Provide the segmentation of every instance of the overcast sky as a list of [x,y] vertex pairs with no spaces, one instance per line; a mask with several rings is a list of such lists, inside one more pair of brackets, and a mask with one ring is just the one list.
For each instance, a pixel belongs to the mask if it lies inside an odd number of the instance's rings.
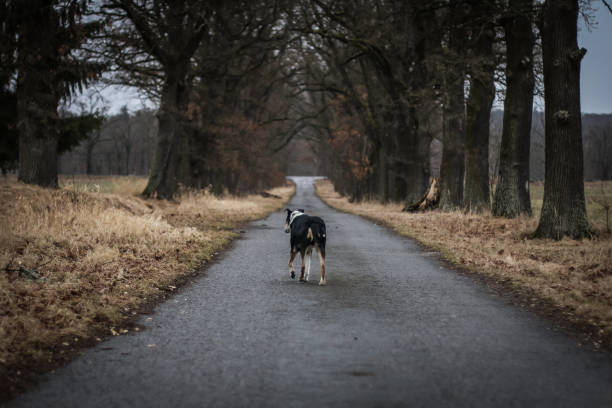
[[595,20],[597,24],[590,32],[584,27],[584,21],[580,18],[580,28],[578,41],[579,46],[587,49],[587,53],[582,61],[581,70],[581,108],[584,113],[612,113],[612,13],[604,7],[602,1],[596,1],[592,4],[597,8]]
[[[587,49],[587,53],[582,61],[581,72],[581,108],[584,113],[612,113],[612,13],[605,8],[600,0],[595,0],[592,4],[596,8],[595,15],[596,25],[589,30],[585,26],[583,19],[579,18],[579,36],[578,40],[579,46]],[[109,114],[117,114],[123,105],[127,105],[130,111],[140,110],[144,107],[154,108],[153,104],[149,101],[141,99],[136,91],[124,88],[120,89],[113,87],[105,89],[102,93],[109,104]],[[538,109],[544,104],[538,103]]]

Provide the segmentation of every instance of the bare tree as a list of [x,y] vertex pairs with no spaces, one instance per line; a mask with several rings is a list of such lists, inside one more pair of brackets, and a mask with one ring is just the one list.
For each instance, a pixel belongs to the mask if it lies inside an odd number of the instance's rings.
[[480,4],[472,4],[469,29],[470,89],[467,103],[465,188],[463,202],[465,210],[478,212],[489,208],[490,203],[489,184],[489,132],[490,114],[495,93],[494,78],[496,64],[494,53],[495,27],[493,19],[495,11],[493,1],[487,1]]
[[583,173],[583,155],[580,98],[580,64],[586,50],[577,46],[577,22],[579,5],[577,0],[549,0],[544,3],[540,23],[542,37],[544,72],[546,128],[545,133],[546,143],[545,184],[542,211],[539,224],[535,234],[536,237],[559,239],[566,235],[575,238],[583,238],[591,232],[586,212]]
[[500,154],[499,174],[493,202],[492,211],[494,215],[512,218],[522,214],[531,214],[531,204],[529,192],[529,162],[534,84],[533,57],[534,37],[532,26],[533,22],[533,0],[510,0],[509,4],[504,17],[504,27],[506,47],[506,92],[504,104],[504,120]]
[[[189,158],[185,124],[191,86],[191,60],[208,30],[207,21],[213,11],[208,3],[193,0],[159,1],[107,0],[104,5],[112,29],[116,30],[111,38],[117,43],[128,42],[156,60],[162,73],[162,86],[158,116],[159,124],[156,153],[148,184],[143,194],[148,197],[171,198],[177,193],[179,183],[184,181],[189,175]],[[129,33],[135,33],[138,38],[134,43],[134,36]],[[113,49],[121,48],[121,45],[114,44]],[[130,22],[126,32],[125,23]]]

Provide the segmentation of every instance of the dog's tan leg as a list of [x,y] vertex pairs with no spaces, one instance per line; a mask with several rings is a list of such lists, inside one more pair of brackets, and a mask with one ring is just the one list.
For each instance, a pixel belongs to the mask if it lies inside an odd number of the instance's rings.
[[325,250],[320,248],[319,249],[319,256],[321,271],[321,278],[319,284],[319,285],[323,286],[326,285],[325,274]]
[[305,280],[309,282],[310,270],[312,259],[312,257],[313,247],[310,247],[306,252],[306,276]]
[[295,273],[293,265],[294,257],[295,259],[296,254],[297,253],[292,250],[291,249],[289,264],[288,263],[291,279],[294,279],[295,277]]
[[304,279],[305,271],[305,251],[301,250],[303,251],[300,251],[301,257],[301,272],[299,280],[301,282],[305,282],[306,280]]

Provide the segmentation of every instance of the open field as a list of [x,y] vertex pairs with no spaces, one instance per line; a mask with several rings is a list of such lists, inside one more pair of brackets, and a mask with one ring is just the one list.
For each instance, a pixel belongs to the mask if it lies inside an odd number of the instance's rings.
[[0,394],[13,393],[25,383],[31,374],[69,358],[84,345],[100,341],[104,336],[124,334],[139,329],[130,323],[133,317],[173,290],[194,273],[198,266],[210,260],[238,234],[233,229],[247,221],[260,218],[283,206],[294,192],[294,186],[288,185],[268,191],[276,196],[265,198],[259,195],[218,198],[206,193],[185,194],[179,202],[144,200],[137,196],[147,179],[135,177],[101,177],[84,179],[62,178],[60,190],[47,190],[4,179],[0,180],[0,313]]
[[[484,215],[464,214],[460,212],[445,213],[436,211],[419,214],[401,212],[402,204],[381,204],[372,202],[352,203],[335,192],[332,184],[327,179],[317,182],[317,194],[332,207],[363,216],[391,227],[399,233],[416,239],[423,244],[439,250],[443,257],[457,265],[483,277],[486,283],[514,294],[520,305],[569,323],[570,328],[581,333],[581,341],[591,343],[596,347],[612,348],[612,236],[605,232],[605,216],[598,215],[593,195],[599,192],[600,183],[587,183],[587,200],[591,202],[588,210],[596,232],[592,240],[577,241],[566,238],[560,241],[528,239],[528,235],[537,227],[538,217],[523,217],[511,220]],[[535,208],[542,194],[542,187],[532,189]],[[603,185],[608,198],[612,192],[612,182]],[[537,207],[535,213],[540,214]]]

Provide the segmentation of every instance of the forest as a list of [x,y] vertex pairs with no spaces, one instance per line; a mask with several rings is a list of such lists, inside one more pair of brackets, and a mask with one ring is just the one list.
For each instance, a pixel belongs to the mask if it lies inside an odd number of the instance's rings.
[[[226,2],[185,0],[39,0],[17,1],[5,0],[0,3],[2,35],[0,54],[2,141],[0,156],[3,172],[17,171],[19,181],[56,188],[59,172],[95,174],[149,174],[143,196],[170,200],[185,190],[207,188],[218,193],[247,194],[280,184],[298,161],[309,155],[318,173],[329,177],[337,191],[355,200],[413,203],[420,199],[436,176],[439,196],[434,205],[441,210],[486,211],[508,218],[530,213],[529,180],[544,180],[544,196],[540,222],[534,236],[559,239],[565,236],[580,238],[591,235],[585,204],[584,179],[611,179],[612,128],[610,116],[582,116],[580,106],[580,63],[587,51],[577,45],[577,19],[591,17],[589,1],[481,0],[404,1],[358,0],[267,0]],[[94,96],[84,97],[83,91],[95,84],[132,86],[158,105],[158,110],[108,114]],[[544,100],[544,112],[534,109],[534,96]],[[495,99],[504,107],[493,111]]]

